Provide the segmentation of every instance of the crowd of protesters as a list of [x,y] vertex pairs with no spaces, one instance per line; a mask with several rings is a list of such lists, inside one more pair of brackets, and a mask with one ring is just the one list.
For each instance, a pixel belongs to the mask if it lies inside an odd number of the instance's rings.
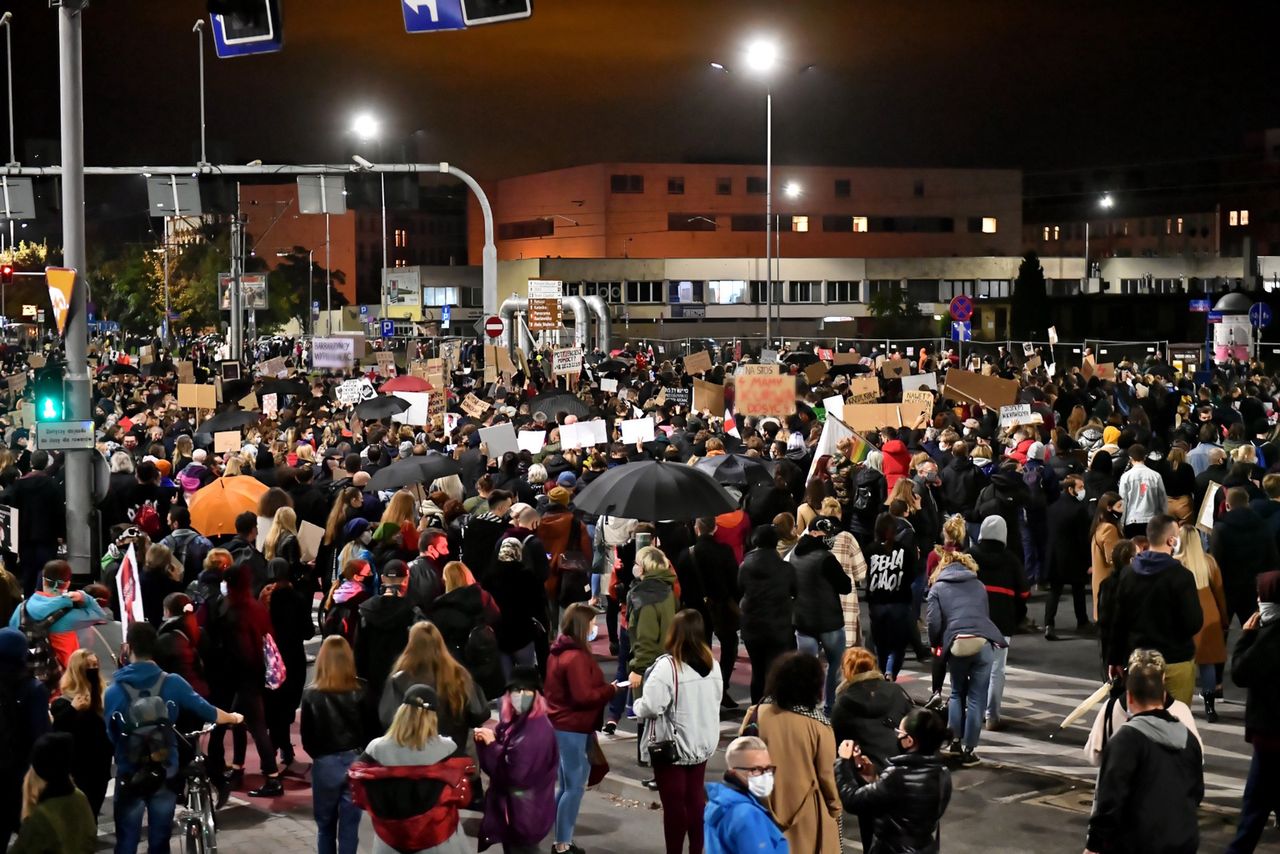
[[[876,374],[886,357],[867,354],[853,370],[812,376],[813,353],[783,354],[778,371],[796,376],[796,408],[769,418],[733,416],[734,358],[700,374],[725,389],[725,412],[690,411],[662,391],[693,385],[680,362],[644,346],[599,355],[568,380],[573,407],[544,408],[550,354],[532,354],[520,369],[484,383],[481,347],[463,346],[448,377],[448,412],[431,424],[361,419],[334,398],[336,384],[377,370],[307,372],[304,345],[288,341],[264,352],[305,378],[242,428],[236,450],[216,451],[195,410],[177,405],[178,360],[200,384],[220,370],[214,352],[197,342],[175,356],[150,343],[147,360],[102,341],[93,387],[94,423],[110,478],[100,507],[102,562],[77,590],[64,555],[62,458],[31,446],[29,429],[11,423],[22,396],[11,382],[0,467],[0,504],[17,509],[17,540],[0,583],[0,717],[16,748],[0,757],[0,841],[12,851],[87,851],[111,781],[117,852],[137,851],[145,819],[151,852],[168,851],[185,750],[139,758],[138,698],[159,697],[175,731],[211,724],[207,761],[220,807],[234,790],[267,800],[308,776],[321,854],[356,851],[362,810],[373,816],[377,851],[472,851],[458,811],[480,810],[479,848],[581,852],[574,831],[584,791],[606,771],[600,746],[627,716],[638,725],[637,755],[661,801],[666,850],[839,852],[846,818],[856,818],[865,851],[936,851],[955,766],[977,765],[982,731],[1001,729],[1007,650],[1027,631],[1058,640],[1060,596],[1070,586],[1075,634],[1098,639],[1098,676],[1116,680],[1090,748],[1101,765],[1087,844],[1090,851],[1195,851],[1204,771],[1192,708],[1213,723],[1226,677],[1249,690],[1245,729],[1254,751],[1234,852],[1253,850],[1276,803],[1280,734],[1280,442],[1272,442],[1277,387],[1257,365],[1231,363],[1199,385],[1154,355],[1103,380],[1088,365],[1027,369],[1003,349],[982,372],[1017,380],[1033,418],[1001,427],[999,408],[941,394],[917,423],[855,434],[824,403],[847,392],[850,374]],[[722,483],[737,509],[672,521],[592,514],[574,500],[612,469],[653,459],[680,466],[727,454],[766,474]],[[720,747],[720,716],[741,707],[730,693],[740,641],[751,665],[749,704],[719,782],[704,779]],[[202,531],[199,494],[240,479],[254,480],[255,502]],[[86,629],[115,619],[127,624],[118,668],[108,680],[80,638]],[[414,461],[448,460],[451,474],[378,490],[380,472]],[[479,430],[507,422],[539,439],[527,449],[492,455]],[[919,707],[897,682],[909,653],[927,668],[932,692]],[[561,440],[563,426],[601,418],[611,441],[583,448]],[[224,409],[264,388],[261,380],[222,380]],[[623,444],[620,421],[652,416],[654,440]],[[920,352],[919,372],[960,370],[953,355]],[[1028,606],[1035,587],[1049,591],[1040,626]],[[140,615],[122,588],[121,573],[138,580]],[[484,403],[484,416],[462,414],[467,394]],[[900,382],[884,379],[883,400],[900,400]],[[258,758],[256,775],[244,771],[249,740]],[[305,644],[323,637],[312,662]]]

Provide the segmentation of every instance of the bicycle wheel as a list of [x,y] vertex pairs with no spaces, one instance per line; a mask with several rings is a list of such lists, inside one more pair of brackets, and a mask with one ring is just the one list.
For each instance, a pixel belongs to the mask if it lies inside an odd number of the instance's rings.
[[183,821],[183,848],[184,854],[207,854],[204,831],[199,818],[191,813]]
[[203,783],[191,787],[189,798],[189,805],[192,821],[200,830],[201,846],[198,850],[202,854],[216,854],[217,850],[214,810],[214,802],[207,783]]

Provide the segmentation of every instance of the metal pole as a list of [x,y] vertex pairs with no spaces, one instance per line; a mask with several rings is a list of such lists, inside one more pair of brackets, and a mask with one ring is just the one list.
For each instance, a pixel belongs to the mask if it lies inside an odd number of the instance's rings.
[[197,35],[198,47],[199,93],[200,123],[200,157],[199,166],[207,165],[206,144],[206,121],[203,48],[203,30],[205,22],[202,17],[195,24],[193,28]]
[[7,79],[8,95],[9,139],[9,165],[16,165],[18,162],[16,158],[13,85],[11,33],[11,26],[12,12],[5,12],[1,19],[5,28],[6,36]]
[[236,211],[232,221],[231,236],[230,240],[231,244],[230,320],[229,358],[240,363],[243,353],[243,342],[242,261],[241,250],[243,243],[243,229],[244,223],[240,205],[240,185],[237,181],[237,198]]
[[[774,225],[775,249],[774,256],[777,267],[777,278],[780,288],[783,281],[781,274],[780,243],[780,213],[775,214]],[[785,337],[783,329],[782,307],[786,299],[785,293],[781,293],[779,303],[777,308],[779,335]]]
[[386,273],[388,264],[387,251],[387,213],[386,200],[385,173],[380,173],[381,187],[381,227],[382,249],[382,270],[380,274],[381,307],[382,317],[387,317],[388,303]]
[[771,89],[768,89],[766,100],[766,220],[765,224],[766,276],[766,348],[772,345],[772,280],[770,236],[770,222],[772,209],[771,200],[771,151],[772,147],[771,132],[772,125],[771,114]]
[[[77,270],[71,297],[65,334],[68,419],[87,420],[91,418],[88,359],[87,289],[84,277],[87,261],[85,234],[82,57],[81,17],[84,0],[66,0],[59,9],[59,64],[64,266]],[[65,459],[67,559],[76,575],[91,575],[91,528],[93,472],[91,462],[92,449],[66,451]]]
[[1082,288],[1082,292],[1087,291],[1090,276],[1089,263],[1089,247],[1090,225],[1087,219],[1086,224],[1084,246],[1084,280]]
[[169,246],[167,236],[163,244],[164,300],[164,318],[163,322],[164,342],[167,348],[170,344],[171,301],[170,284],[170,272],[168,252]]
[[326,335],[332,334],[332,293],[333,289],[331,271],[330,221],[326,203],[325,223],[326,275],[325,279],[326,293]]
[[313,274],[314,265],[313,258],[314,249],[308,249],[308,286],[307,315],[308,321],[306,325],[310,335],[313,339],[315,332],[314,325],[314,321],[313,282],[314,277]]

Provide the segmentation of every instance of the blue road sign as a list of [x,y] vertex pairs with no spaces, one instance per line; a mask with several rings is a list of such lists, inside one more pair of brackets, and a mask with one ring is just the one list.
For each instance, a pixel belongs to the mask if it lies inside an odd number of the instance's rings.
[[967,322],[971,320],[974,311],[974,307],[972,301],[968,296],[962,294],[953,298],[949,305],[949,312],[953,321],[962,322]]
[[381,320],[380,327],[380,332],[382,337],[393,337],[395,333],[395,325],[393,319],[386,318]]
[[369,313],[369,305],[361,305],[359,311],[360,315],[367,316]]
[[1193,313],[1208,313],[1211,309],[1211,304],[1210,300],[1204,299],[1190,299],[1189,311]]
[[1250,323],[1257,328],[1263,328],[1268,327],[1272,319],[1272,313],[1268,304],[1259,302],[1252,305],[1249,312]]
[[255,16],[233,15],[211,15],[212,27],[216,53],[219,58],[226,58],[275,52],[282,48],[283,40],[279,0],[256,0]]
[[412,33],[466,29],[461,0],[401,0],[402,10],[406,32]]
[[446,305],[441,306],[441,329],[447,329],[450,327],[451,313],[451,306],[446,304]]
[[1207,315],[1207,322],[1211,324],[1214,323],[1220,323],[1223,318],[1223,313],[1220,311],[1210,311]]
[[953,321],[951,324],[951,340],[959,342],[972,340],[972,328],[971,321]]

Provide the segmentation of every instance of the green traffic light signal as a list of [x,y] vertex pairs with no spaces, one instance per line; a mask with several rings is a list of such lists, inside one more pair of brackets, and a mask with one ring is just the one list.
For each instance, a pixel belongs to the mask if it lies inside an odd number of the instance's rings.
[[37,371],[34,393],[36,422],[62,421],[64,419],[65,393],[61,366],[47,366]]
[[61,419],[61,401],[51,397],[46,397],[39,402],[38,411],[38,420],[45,421],[55,421]]

